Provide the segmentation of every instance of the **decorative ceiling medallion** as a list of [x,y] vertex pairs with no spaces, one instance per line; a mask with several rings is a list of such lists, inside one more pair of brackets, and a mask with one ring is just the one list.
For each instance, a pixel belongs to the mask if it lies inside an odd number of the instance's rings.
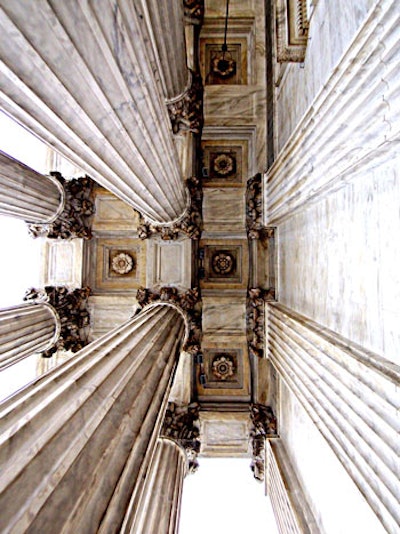
[[127,273],[131,272],[134,266],[134,261],[131,255],[124,252],[120,252],[112,258],[111,265],[111,270],[116,273],[120,275],[129,274]]
[[235,269],[236,265],[235,259],[232,254],[225,251],[218,251],[213,255],[211,264],[213,272],[218,275],[228,275],[232,274]]
[[211,155],[212,164],[212,168],[214,175],[220,178],[224,178],[232,176],[236,173],[236,161],[235,157],[231,154],[224,152],[222,153],[215,153]]
[[233,376],[236,369],[235,368],[233,360],[228,354],[223,353],[221,354],[217,354],[212,363],[212,373],[216,379],[224,381]]
[[236,61],[231,57],[226,57],[224,53],[217,53],[212,55],[211,62],[211,70],[212,74],[221,78],[226,79],[232,77],[236,72]]

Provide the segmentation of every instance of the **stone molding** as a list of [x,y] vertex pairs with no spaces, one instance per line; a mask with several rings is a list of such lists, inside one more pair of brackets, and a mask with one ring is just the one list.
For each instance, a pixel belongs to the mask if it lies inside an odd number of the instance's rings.
[[265,352],[265,303],[271,301],[275,301],[275,290],[272,288],[268,289],[256,288],[251,288],[247,290],[246,311],[246,331],[249,354],[263,359]]
[[198,288],[189,289],[187,292],[181,292],[175,287],[166,286],[159,289],[139,288],[136,297],[141,308],[136,313],[140,313],[143,308],[156,303],[172,305],[180,309],[185,319],[187,327],[187,334],[183,350],[193,355],[197,355],[201,349],[202,327],[202,303],[199,290]]
[[71,351],[75,353],[88,344],[88,329],[90,322],[90,316],[87,307],[90,288],[79,288],[71,290],[64,286],[47,286],[42,290],[32,288],[27,291],[24,297],[24,301],[31,302],[39,302],[48,303],[56,312],[59,318],[60,325],[59,334],[50,348],[43,351],[42,356],[48,358],[59,350]]
[[250,439],[252,450],[252,461],[250,466],[255,478],[259,481],[263,481],[265,476],[265,441],[267,437],[277,437],[277,421],[275,416],[271,407],[260,404],[250,404],[250,414],[252,425],[250,431]]
[[32,237],[44,237],[52,239],[63,239],[80,238],[89,239],[92,237],[91,228],[91,220],[95,210],[95,206],[92,197],[92,193],[95,182],[87,176],[76,179],[69,180],[65,180],[59,172],[51,172],[50,174],[60,185],[64,192],[64,199],[62,211],[55,217],[53,221],[43,224],[28,224],[29,232]]
[[200,451],[200,440],[199,405],[196,403],[192,403],[187,406],[179,406],[175,403],[169,402],[164,418],[163,425],[160,434],[160,436],[174,441],[185,450],[188,463],[188,473],[194,473],[198,468],[197,456]]
[[277,62],[303,62],[305,58],[308,35],[307,0],[276,0],[276,24]]
[[191,82],[189,87],[180,95],[172,99],[166,100],[168,112],[171,122],[173,133],[176,134],[182,131],[188,131],[200,136],[202,131],[204,121],[203,112],[203,92],[204,92],[201,75],[191,70]]
[[200,181],[197,178],[193,177],[186,180],[186,184],[189,194],[189,198],[188,207],[183,216],[176,221],[166,224],[158,224],[152,221],[147,220],[141,214],[139,219],[138,234],[141,239],[147,239],[154,235],[159,235],[164,240],[174,240],[179,238],[182,233],[191,239],[198,240],[201,236],[203,226],[202,215],[202,203],[203,195]]

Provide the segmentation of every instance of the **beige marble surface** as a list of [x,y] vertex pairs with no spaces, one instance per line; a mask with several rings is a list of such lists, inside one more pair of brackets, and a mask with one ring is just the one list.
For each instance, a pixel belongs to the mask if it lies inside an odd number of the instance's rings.
[[227,457],[231,456],[238,457],[245,457],[250,456],[249,445],[250,418],[249,413],[209,412],[201,412],[200,419],[202,441],[200,453],[200,456],[220,457]]

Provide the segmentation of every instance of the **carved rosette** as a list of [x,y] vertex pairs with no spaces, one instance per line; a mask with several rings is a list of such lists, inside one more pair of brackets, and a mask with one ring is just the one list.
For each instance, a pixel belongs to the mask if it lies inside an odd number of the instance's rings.
[[188,131],[201,136],[204,121],[203,112],[203,86],[200,74],[191,71],[192,84],[183,94],[176,98],[167,101],[167,107],[173,131],[175,134],[181,131]]
[[198,468],[197,456],[200,450],[200,441],[199,437],[200,433],[199,422],[199,407],[197,403],[192,403],[187,406],[180,406],[170,402],[167,408],[160,436],[173,440],[185,449],[188,460],[189,468],[189,473],[194,473]]
[[60,214],[53,222],[44,224],[28,224],[29,232],[33,237],[37,237],[41,236],[53,239],[57,238],[62,239],[81,238],[88,239],[92,238],[91,227],[91,219],[95,211],[95,207],[92,198],[92,191],[95,182],[87,176],[76,179],[69,180],[65,180],[60,173],[56,172],[49,173],[60,183],[64,190],[65,194],[65,203],[63,211]]
[[274,289],[251,288],[247,290],[246,311],[246,330],[249,354],[262,358],[264,356],[265,338],[265,302],[275,300],[275,293]]
[[55,309],[59,316],[61,325],[61,330],[59,338],[53,347],[42,353],[42,356],[48,358],[61,349],[74,352],[75,353],[88,344],[88,329],[90,322],[90,317],[87,308],[87,303],[90,292],[90,288],[86,287],[71,290],[63,286],[46,286],[43,290],[39,290],[32,288],[27,291],[24,297],[25,301],[39,300],[48,303]]
[[180,308],[184,314],[186,318],[188,326],[188,336],[185,344],[183,350],[193,355],[197,355],[200,351],[202,332],[202,304],[198,288],[194,288],[184,292],[180,292],[176,287],[162,287],[158,290],[154,290],[146,288],[142,288],[138,289],[136,297],[138,302],[142,309],[146,306],[155,303],[160,302],[172,304]]
[[265,474],[265,438],[277,435],[277,421],[272,409],[268,406],[257,404],[250,404],[250,412],[252,424],[250,432],[250,437],[252,449],[252,461],[250,466],[255,478],[259,481],[263,481]]
[[169,225],[159,225],[145,220],[140,214],[140,223],[138,229],[138,234],[141,239],[146,239],[154,235],[159,235],[164,240],[172,240],[176,239],[183,233],[191,239],[197,240],[200,239],[202,231],[202,200],[203,196],[200,182],[197,178],[193,177],[185,181],[190,197],[190,204],[184,216],[176,222]]
[[233,360],[228,354],[221,353],[217,355],[214,359],[212,363],[212,372],[215,378],[218,380],[224,381],[227,380],[234,375],[235,370],[236,371]]
[[183,0],[184,8],[184,13],[186,20],[193,24],[202,24],[204,17],[204,0]]

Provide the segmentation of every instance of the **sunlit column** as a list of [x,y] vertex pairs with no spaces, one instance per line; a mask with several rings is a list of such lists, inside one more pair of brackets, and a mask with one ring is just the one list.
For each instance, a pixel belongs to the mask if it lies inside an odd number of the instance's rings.
[[4,215],[15,217],[31,223],[48,223],[54,221],[63,210],[64,202],[64,194],[62,186],[53,177],[43,175],[39,173],[4,153],[0,150],[0,213]]
[[5,368],[33,354],[42,352],[51,348],[58,339],[60,332],[60,321],[58,315],[52,306],[46,303],[39,302],[37,303],[28,303],[6,308],[0,310],[0,370]]
[[175,441],[165,438],[160,438],[151,464],[150,471],[145,483],[143,496],[136,511],[135,519],[132,525],[127,525],[123,532],[131,532],[137,534],[178,534],[183,484],[187,469],[187,459],[185,450]]
[[287,534],[319,534],[320,530],[316,522],[301,485],[297,477],[294,469],[285,451],[283,444],[280,439],[267,440],[266,441],[266,473],[265,482],[266,494],[269,496],[277,525],[280,532]]
[[400,405],[398,391],[400,380],[400,367],[386,360],[300,314],[278,303],[268,303],[269,358],[284,380],[303,406],[371,507],[389,532],[398,531],[400,524],[400,510],[398,504],[398,497],[400,493],[399,468],[399,436],[400,426],[398,416]]
[[70,359],[19,392],[1,405],[0,432],[0,462],[2,466],[0,477],[0,532],[53,532],[112,533],[119,532],[128,504],[139,492],[157,441],[176,363],[184,335],[185,323],[182,315],[172,306],[156,305],[143,311],[132,319],[87,346]]
[[[171,99],[183,94],[188,85],[188,81],[189,72],[187,66],[185,41],[184,26],[184,17],[183,0],[162,1],[158,0],[140,0],[140,7],[146,21],[147,28],[154,48],[158,67],[160,72],[164,95],[166,99]],[[164,30],[168,27],[168,31]]]
[[197,468],[197,454],[200,448],[198,421],[198,405],[178,406],[173,403],[169,403],[157,447],[153,456],[140,499],[137,503],[131,502],[123,525],[122,532],[129,532],[137,534],[177,534],[179,525],[183,484],[185,476],[190,472],[194,472]]
[[1,0],[0,5],[0,107],[7,113],[65,156],[94,179],[154,222],[170,222],[180,217],[186,210],[187,199],[162,88],[144,22],[134,3],[129,0],[92,2],[76,0],[37,0],[33,9],[30,0]]

